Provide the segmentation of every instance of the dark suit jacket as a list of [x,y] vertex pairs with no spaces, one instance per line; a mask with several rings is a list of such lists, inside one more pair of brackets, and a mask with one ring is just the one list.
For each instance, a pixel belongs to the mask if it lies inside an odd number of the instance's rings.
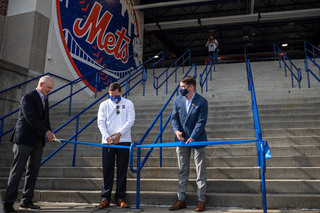
[[31,146],[35,146],[40,140],[45,144],[45,133],[49,130],[51,130],[49,118],[49,114],[48,101],[46,98],[45,103],[45,111],[43,108],[42,101],[40,96],[36,90],[34,90],[24,95],[20,102],[20,108],[18,120],[17,122],[10,141],[15,143],[19,143]]
[[[174,132],[179,131],[183,132],[183,137],[184,135],[185,140],[191,138],[195,141],[207,141],[207,138],[205,130],[205,126],[207,121],[208,111],[208,103],[206,99],[199,95],[200,94],[195,93],[195,95],[190,106],[188,114],[186,108],[186,98],[180,95],[175,98],[173,110],[172,115],[172,124]],[[202,148],[206,146],[198,146],[192,148]],[[178,141],[177,137],[175,135],[175,141]]]

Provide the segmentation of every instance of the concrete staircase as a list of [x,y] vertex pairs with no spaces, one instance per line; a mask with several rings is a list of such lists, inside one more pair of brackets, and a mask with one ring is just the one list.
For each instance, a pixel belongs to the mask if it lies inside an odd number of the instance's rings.
[[[319,184],[320,170],[318,163],[320,159],[318,144],[320,140],[319,104],[318,85],[314,82],[311,89],[307,89],[306,76],[303,70],[302,89],[291,88],[291,81],[290,77],[285,78],[283,68],[279,69],[277,62],[257,62],[251,64],[257,96],[263,139],[268,140],[271,150],[272,158],[267,161],[267,196],[268,208],[320,208]],[[261,186],[259,176],[261,171],[256,167],[257,161],[255,144],[237,144],[225,146],[210,146],[206,148],[207,158],[207,206],[254,208],[262,208]],[[76,167],[71,167],[72,159],[73,145],[69,144],[42,166],[37,183],[34,201],[99,203],[102,178],[101,148],[78,146],[77,151]],[[203,92],[209,103],[209,115],[206,130],[210,140],[231,140],[254,139],[255,135],[252,122],[252,114],[250,102],[250,94],[247,89],[245,64],[237,64],[217,65],[212,82],[209,82],[209,93]],[[163,168],[158,168],[158,149],[154,149],[141,173],[141,204],[152,205],[172,205],[177,199],[176,193],[178,184],[177,179],[178,169],[175,148],[163,148]],[[146,96],[142,97],[141,86],[133,90],[128,98],[134,102],[136,113],[136,119],[132,132],[132,136],[135,143],[139,141],[175,88],[183,74],[180,68],[177,84],[174,80],[174,75],[170,80],[168,94],[165,94],[165,87],[161,88],[157,97],[152,86],[152,70],[148,71],[148,81],[146,87]],[[3,141],[0,148],[0,187],[3,198],[12,158],[11,145],[6,137]],[[62,104],[51,110],[50,115],[53,130],[68,120],[67,111],[68,104]],[[100,143],[101,137],[95,121],[91,126],[78,136],[78,141]],[[197,202],[194,165],[192,159],[187,201],[188,206],[195,206]],[[136,192],[136,175],[129,171],[126,200],[131,204],[135,204]],[[80,128],[95,117],[98,109],[98,104],[80,117]],[[59,138],[67,139],[74,134],[75,126],[73,122],[55,135]],[[93,100],[80,100],[73,102],[72,113],[74,115],[90,104]],[[172,142],[174,137],[170,122],[163,136],[163,142]],[[159,130],[159,121],[144,142],[152,144]],[[47,156],[61,144],[55,143],[47,143],[43,156]],[[173,104],[173,99],[164,113],[164,123],[171,112]],[[198,74],[203,71],[204,66],[197,66]],[[142,157],[146,154],[148,150],[142,149]],[[156,69],[158,76],[164,69]],[[297,61],[296,67],[303,62]],[[13,126],[16,121],[9,121]],[[197,85],[197,92],[201,91]]]

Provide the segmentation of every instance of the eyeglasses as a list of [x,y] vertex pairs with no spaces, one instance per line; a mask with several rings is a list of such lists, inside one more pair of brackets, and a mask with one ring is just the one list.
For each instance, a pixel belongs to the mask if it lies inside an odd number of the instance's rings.
[[120,114],[119,106],[117,104],[116,109],[117,109],[116,114]]

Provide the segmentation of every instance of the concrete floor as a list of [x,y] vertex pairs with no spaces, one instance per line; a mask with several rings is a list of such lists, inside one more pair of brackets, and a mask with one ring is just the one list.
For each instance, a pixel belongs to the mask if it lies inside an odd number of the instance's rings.
[[[140,209],[136,209],[135,206],[131,206],[131,208],[123,209],[112,205],[108,208],[104,209],[98,209],[97,206],[98,204],[69,203],[59,203],[39,202],[34,203],[42,208],[39,210],[29,210],[19,209],[19,203],[15,203],[14,207],[17,213],[58,213],[62,212],[75,213],[87,212],[85,213],[107,213],[111,212],[118,213],[126,213],[145,212],[158,213],[169,212],[184,213],[191,212],[195,212],[195,207],[192,206],[185,209],[174,211],[168,211],[169,206],[140,206]],[[207,208],[205,212],[222,213],[263,213],[263,210],[259,209],[249,209],[227,208]],[[268,209],[268,213],[320,213],[320,209],[314,210],[276,210]],[[0,213],[4,212],[0,210]]]

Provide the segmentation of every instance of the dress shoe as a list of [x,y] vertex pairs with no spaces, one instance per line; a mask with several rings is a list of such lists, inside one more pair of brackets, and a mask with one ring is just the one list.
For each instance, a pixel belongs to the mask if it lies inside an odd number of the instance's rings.
[[129,208],[129,205],[121,198],[119,199],[118,200],[116,206],[120,206],[122,208]]
[[4,204],[4,212],[7,213],[11,212],[15,212],[15,209],[14,209],[12,204]]
[[199,201],[196,209],[194,210],[197,212],[205,211],[205,203],[201,201]]
[[178,200],[173,206],[168,209],[171,210],[178,210],[184,208],[186,208],[186,202]]
[[105,200],[104,200],[98,205],[98,209],[103,209],[108,207],[110,203],[109,202],[107,199]]
[[32,201],[27,204],[20,204],[20,209],[40,209],[40,207],[36,205],[34,205]]

